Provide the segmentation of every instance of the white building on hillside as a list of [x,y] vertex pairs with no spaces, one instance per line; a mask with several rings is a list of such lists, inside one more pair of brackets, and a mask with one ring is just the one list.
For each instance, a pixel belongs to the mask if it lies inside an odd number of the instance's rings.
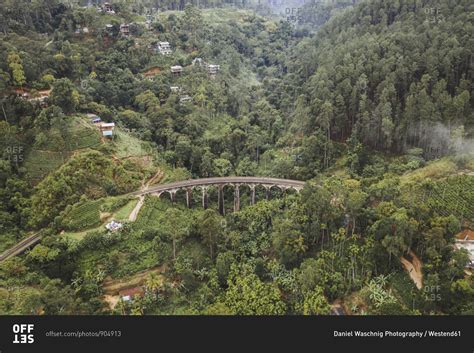
[[169,43],[170,42],[160,42],[157,44],[157,48],[159,52],[163,55],[168,55],[172,53],[171,47]]

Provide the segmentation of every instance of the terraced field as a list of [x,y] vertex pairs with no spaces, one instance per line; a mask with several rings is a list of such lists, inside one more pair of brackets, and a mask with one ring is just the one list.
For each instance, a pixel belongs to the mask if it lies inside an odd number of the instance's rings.
[[104,201],[101,199],[93,201],[88,201],[84,203],[81,203],[74,205],[64,218],[62,224],[65,229],[71,231],[75,231],[87,229],[100,225],[101,222],[100,217],[100,208]]
[[437,214],[441,216],[446,216],[453,215],[465,222],[474,225],[474,176],[468,175],[454,175],[443,179],[435,180],[429,180],[411,185],[404,190],[403,201],[411,206],[420,205],[424,205]]
[[154,228],[155,225],[159,224],[162,217],[167,208],[167,201],[158,199],[157,197],[147,197],[141,210],[135,223],[139,229],[147,229]]
[[34,183],[38,182],[51,172],[66,162],[73,153],[80,150],[88,148],[97,148],[101,145],[100,134],[96,127],[88,124],[81,117],[76,117],[70,121],[65,131],[60,131],[54,128],[45,134],[46,139],[43,145],[37,148],[30,150],[27,154],[23,165],[26,169],[30,180]]
[[28,154],[23,165],[27,170],[28,175],[33,182],[37,182],[44,178],[47,174],[54,170],[58,168],[69,158],[70,154],[67,152],[45,151],[41,150],[31,150]]
[[128,210],[133,208],[134,204],[134,200],[131,200],[126,197],[109,197],[96,200],[81,202],[74,205],[64,213],[62,224],[65,230],[70,231],[81,231],[93,228],[99,226],[108,219],[112,217],[114,212],[120,213],[120,219],[126,219]]
[[434,210],[441,215],[446,216],[452,214],[459,218],[467,221],[474,222],[474,176],[466,175],[457,175],[435,183],[433,188],[430,192],[427,202],[430,208]]

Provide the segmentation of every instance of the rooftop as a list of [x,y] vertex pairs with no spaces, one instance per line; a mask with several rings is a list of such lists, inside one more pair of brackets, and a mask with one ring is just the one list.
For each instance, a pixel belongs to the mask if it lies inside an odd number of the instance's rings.
[[180,97],[180,102],[188,102],[192,100],[192,99],[189,95],[185,95]]
[[111,222],[105,225],[106,229],[113,232],[120,230],[123,226],[123,224],[112,220]]
[[181,72],[183,70],[182,66],[176,65],[175,66],[171,66],[171,71],[174,72]]
[[469,229],[464,229],[464,230],[457,234],[456,237],[457,240],[469,240],[474,241],[474,231]]
[[124,289],[120,291],[119,290],[119,295],[120,295],[123,301],[132,301],[134,297],[138,296],[142,297],[144,295],[144,291],[143,287],[139,286],[141,287],[136,287]]
[[455,247],[458,249],[465,249],[467,250],[469,254],[470,262],[467,266],[467,267],[472,268],[474,268],[474,231],[473,231],[469,229],[466,229],[456,235],[456,240]]

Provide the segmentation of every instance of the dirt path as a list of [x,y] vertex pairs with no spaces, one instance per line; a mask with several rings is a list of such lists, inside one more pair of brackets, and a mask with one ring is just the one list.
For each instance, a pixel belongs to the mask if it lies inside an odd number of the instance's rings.
[[163,171],[160,169],[159,169],[156,174],[145,183],[142,188],[143,191],[147,189],[152,185],[157,183],[162,180],[162,179],[164,175]]
[[409,254],[410,254],[412,258],[412,262],[408,261],[405,257],[401,256],[400,260],[405,269],[408,273],[410,277],[413,281],[418,289],[421,289],[423,286],[423,275],[421,270],[422,264],[420,260],[412,250],[410,250]]
[[145,196],[141,195],[138,202],[132,211],[129,216],[129,221],[134,222],[137,218],[138,214],[140,210],[143,205],[144,201],[144,197]]
[[164,266],[159,266],[142,272],[137,273],[133,275],[118,279],[109,279],[103,282],[103,286],[104,294],[111,296],[117,295],[122,290],[139,286],[144,284],[147,279],[151,274],[156,274],[163,281],[162,273],[166,272]]
[[104,300],[109,306],[109,308],[113,310],[115,306],[116,306],[120,299],[120,296],[116,295],[115,296],[109,295],[104,295]]
[[[146,183],[142,181],[142,185],[141,190],[144,191],[146,190],[152,185],[159,182],[163,178],[164,174],[162,170],[159,169],[155,175],[149,179]],[[130,221],[134,222],[137,218],[138,214],[144,203],[144,197],[143,195],[139,197],[139,200],[132,212],[130,213],[129,217],[129,221]]]

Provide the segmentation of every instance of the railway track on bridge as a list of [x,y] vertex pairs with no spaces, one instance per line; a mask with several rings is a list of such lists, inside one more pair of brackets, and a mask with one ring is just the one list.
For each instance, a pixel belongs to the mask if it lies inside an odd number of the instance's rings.
[[233,176],[231,177],[205,178],[199,179],[193,179],[159,185],[129,194],[138,197],[142,197],[146,195],[151,195],[160,197],[163,193],[169,193],[172,202],[176,202],[176,196],[179,190],[184,190],[186,193],[186,204],[190,209],[193,198],[193,192],[196,188],[200,190],[202,197],[202,206],[205,210],[208,206],[208,188],[215,187],[218,191],[218,210],[223,215],[225,214],[224,197],[224,187],[229,186],[233,187],[234,191],[234,212],[240,211],[240,188],[243,186],[249,188],[251,193],[250,202],[253,205],[256,201],[256,187],[264,187],[267,201],[270,198],[271,190],[274,186],[282,191],[290,189],[296,190],[298,192],[304,187],[305,182],[296,180],[261,177],[251,177]]
[[170,183],[157,185],[141,191],[131,193],[129,195],[138,196],[156,193],[173,190],[184,189],[191,187],[217,186],[228,185],[259,185],[273,187],[271,186],[290,188],[294,188],[298,190],[302,189],[306,185],[304,181],[293,180],[289,179],[270,178],[264,177],[218,177],[212,178],[193,179]]
[[6,251],[0,255],[0,262],[10,258],[19,254],[25,251],[25,250],[39,242],[41,240],[42,234],[38,232],[22,240],[14,246]]

